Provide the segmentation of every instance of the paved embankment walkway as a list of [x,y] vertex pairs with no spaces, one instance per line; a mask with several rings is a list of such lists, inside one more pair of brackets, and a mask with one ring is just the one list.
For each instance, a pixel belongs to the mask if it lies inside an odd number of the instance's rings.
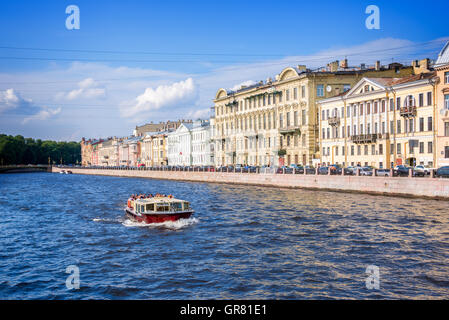
[[[271,174],[204,172],[162,171],[131,170],[91,169],[77,168],[69,168],[75,174],[80,174],[144,178],[198,182],[253,185],[288,188],[299,188],[319,190],[361,193],[413,197],[422,197],[449,200],[449,179],[439,178],[382,177],[376,176],[353,176],[286,174]],[[58,172],[65,169],[53,167],[51,172]]]

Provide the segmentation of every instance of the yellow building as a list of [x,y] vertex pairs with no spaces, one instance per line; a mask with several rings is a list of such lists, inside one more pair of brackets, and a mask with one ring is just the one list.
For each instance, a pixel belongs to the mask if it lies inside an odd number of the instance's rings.
[[449,166],[449,42],[447,42],[440,54],[434,66],[436,72],[439,79],[437,86],[437,114],[437,155],[437,167],[445,166]]
[[153,152],[152,166],[159,166],[166,165],[168,164],[167,151],[167,135],[168,131],[164,132],[159,132],[157,133],[152,135],[152,139],[153,145],[152,144]]
[[378,168],[389,168],[400,164],[433,166],[436,161],[435,144],[436,146],[435,113],[436,109],[435,98],[436,77],[434,72],[428,72],[428,59],[419,62],[421,69],[417,70],[418,62],[414,62],[415,70],[421,74],[400,78],[378,78],[364,77],[349,91],[341,95],[319,101],[321,163],[330,164],[339,164],[345,166],[368,165]]
[[283,70],[274,80],[270,78],[251,86],[243,86],[234,92],[223,89],[219,89],[214,100],[215,154],[215,165],[231,165],[235,164],[250,165],[284,165],[296,164],[311,165],[320,161],[318,129],[319,131],[318,115],[316,103],[317,99],[327,98],[348,90],[359,80],[364,76],[394,76],[401,77],[413,74],[413,67],[405,67],[394,62],[387,67],[382,67],[378,61],[375,66],[348,67],[347,59],[340,63],[336,61],[323,68],[311,71],[304,66],[290,67]]

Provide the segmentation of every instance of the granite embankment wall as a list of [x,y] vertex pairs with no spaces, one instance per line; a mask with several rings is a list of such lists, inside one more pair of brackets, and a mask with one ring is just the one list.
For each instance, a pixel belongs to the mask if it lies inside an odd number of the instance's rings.
[[[128,170],[93,169],[74,168],[69,169],[75,174],[101,175],[108,176],[132,177],[199,182],[233,184],[240,184],[264,186],[287,188],[291,188],[362,193],[399,196],[432,198],[445,200],[449,200],[449,179],[439,178],[382,177],[374,176],[351,176],[287,174],[273,174],[203,172],[163,171]],[[53,167],[51,172],[58,172],[64,169]]]

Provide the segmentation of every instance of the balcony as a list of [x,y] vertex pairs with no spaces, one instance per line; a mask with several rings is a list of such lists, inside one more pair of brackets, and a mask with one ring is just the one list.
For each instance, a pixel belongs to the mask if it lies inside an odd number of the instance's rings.
[[376,143],[377,139],[378,138],[380,134],[364,134],[360,135],[355,135],[351,136],[351,139],[353,143],[359,144]]
[[328,122],[330,126],[339,126],[340,124],[340,117],[334,116],[329,118],[328,117]]
[[413,117],[415,117],[417,113],[416,106],[406,106],[408,107],[404,107],[400,108],[400,116],[408,118]]
[[290,134],[301,134],[300,127],[298,126],[290,126],[288,127],[279,129],[279,133],[283,135]]

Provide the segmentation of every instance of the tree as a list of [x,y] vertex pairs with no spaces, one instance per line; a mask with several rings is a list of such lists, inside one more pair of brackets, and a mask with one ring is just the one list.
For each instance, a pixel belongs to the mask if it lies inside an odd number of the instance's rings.
[[48,157],[59,164],[62,157],[63,164],[74,164],[81,161],[81,145],[77,142],[57,142],[49,140],[43,141],[39,139],[35,140],[31,138],[25,138],[20,135],[15,136],[0,134],[0,158],[3,165],[20,164],[48,164]]

